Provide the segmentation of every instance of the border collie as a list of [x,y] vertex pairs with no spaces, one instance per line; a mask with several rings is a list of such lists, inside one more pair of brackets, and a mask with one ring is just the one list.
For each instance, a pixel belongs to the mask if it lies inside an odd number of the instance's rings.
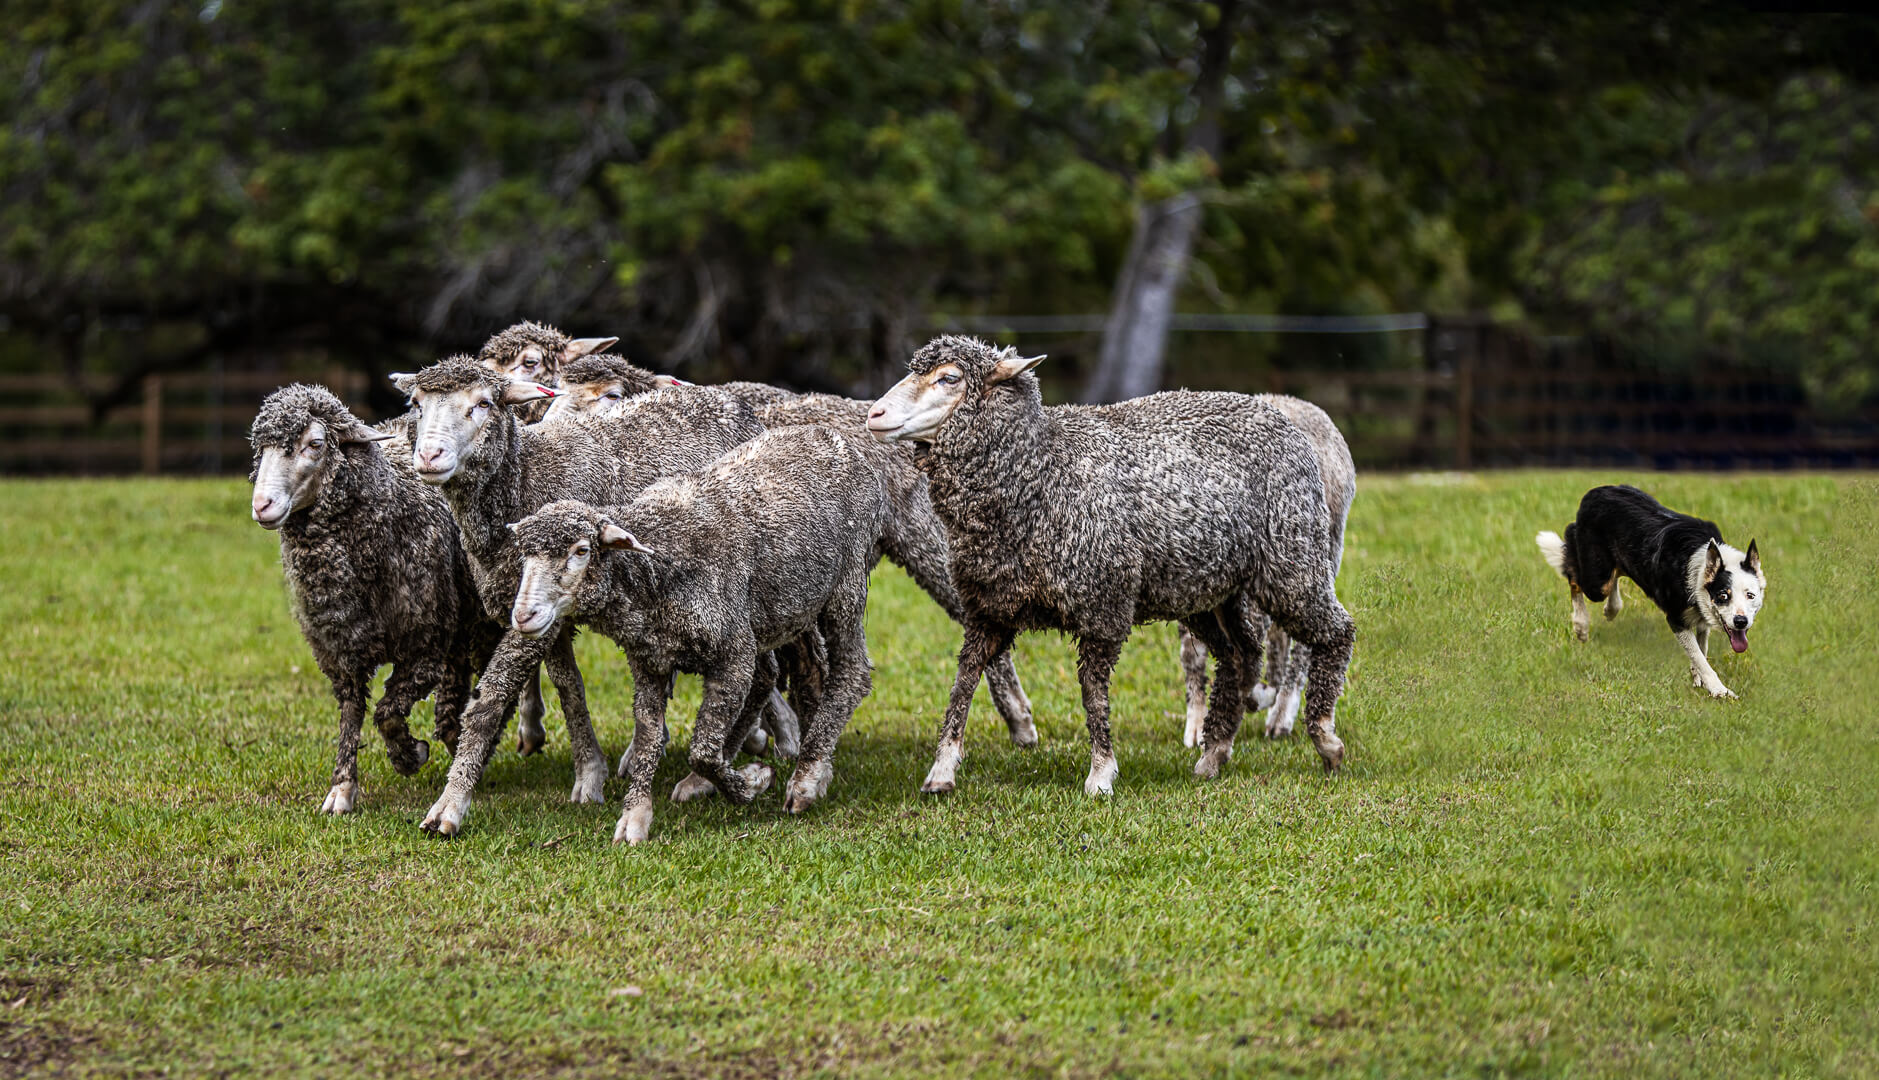
[[1689,659],[1693,685],[1720,699],[1737,697],[1720,680],[1705,655],[1710,629],[1722,630],[1737,654],[1748,648],[1746,635],[1763,603],[1767,584],[1753,539],[1745,553],[1725,543],[1715,523],[1669,510],[1648,494],[1629,485],[1595,487],[1582,498],[1575,522],[1566,527],[1564,538],[1545,530],[1535,538],[1547,562],[1567,579],[1573,604],[1572,629],[1580,642],[1588,639],[1590,620],[1586,600],[1603,601],[1605,618],[1614,619],[1622,608],[1618,577],[1629,577],[1661,609]]

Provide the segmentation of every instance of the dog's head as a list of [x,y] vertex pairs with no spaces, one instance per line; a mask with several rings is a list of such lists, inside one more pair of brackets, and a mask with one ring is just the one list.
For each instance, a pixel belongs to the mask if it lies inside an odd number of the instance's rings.
[[1754,540],[1745,552],[1713,540],[1692,559],[1703,561],[1696,598],[1705,624],[1722,629],[1728,636],[1732,649],[1739,654],[1748,648],[1746,636],[1764,602],[1767,584]]

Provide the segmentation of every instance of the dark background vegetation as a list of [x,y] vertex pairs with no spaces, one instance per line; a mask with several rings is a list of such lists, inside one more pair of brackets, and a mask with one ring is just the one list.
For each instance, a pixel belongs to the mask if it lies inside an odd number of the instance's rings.
[[[1768,15],[1714,5],[1278,3],[653,2],[5,0],[0,87],[0,373],[63,373],[82,386],[93,420],[137,398],[149,372],[360,372],[376,413],[397,405],[381,374],[473,347],[495,328],[528,316],[583,334],[618,334],[628,356],[695,379],[754,378],[862,394],[879,389],[944,316],[1124,311],[1161,211],[1196,205],[1164,309],[1332,315],[1420,312],[1492,321],[1536,342],[1589,339],[1629,370],[1772,372],[1823,415],[1879,404],[1871,329],[1879,309],[1879,26],[1865,17]],[[1129,358],[1154,384],[1265,387],[1267,372],[1419,367],[1433,361],[1423,335],[1175,334],[1165,370],[1152,350]],[[1095,373],[1102,334],[1027,335],[1055,354],[1053,395],[1078,396]]]

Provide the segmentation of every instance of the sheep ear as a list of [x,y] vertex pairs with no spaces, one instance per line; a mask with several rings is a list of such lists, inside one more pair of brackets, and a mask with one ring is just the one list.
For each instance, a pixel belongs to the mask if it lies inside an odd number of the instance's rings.
[[629,532],[611,521],[604,521],[600,527],[599,540],[601,546],[610,549],[634,551],[645,554],[656,554],[652,549],[644,545]]
[[507,523],[504,527],[509,531],[512,536],[519,534],[518,523]]
[[557,391],[545,385],[525,380],[517,380],[508,382],[500,397],[504,404],[514,405],[557,396]]
[[405,394],[407,398],[411,397],[416,389],[416,375],[411,373],[392,373],[388,377],[401,393]]
[[341,443],[375,443],[388,441],[395,437],[394,433],[378,431],[356,420],[342,430],[333,432],[334,437]]
[[596,353],[602,352],[619,341],[618,337],[598,337],[571,340],[563,349],[561,360],[565,362]]
[[1012,357],[998,361],[994,366],[987,381],[994,384],[1009,380],[1033,368],[1046,359],[1047,353],[1032,357]]
[[653,374],[653,382],[656,386],[665,387],[675,387],[691,385],[684,380],[670,374]]
[[1713,580],[1722,567],[1723,559],[1720,549],[1715,540],[1711,539],[1708,544],[1702,582],[1706,585]]
[[1750,572],[1759,576],[1761,572],[1761,564],[1755,540],[1752,539],[1745,554],[1745,565]]

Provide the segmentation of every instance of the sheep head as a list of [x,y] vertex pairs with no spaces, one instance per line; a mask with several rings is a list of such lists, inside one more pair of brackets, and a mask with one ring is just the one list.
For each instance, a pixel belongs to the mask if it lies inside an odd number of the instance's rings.
[[413,467],[421,481],[438,485],[448,482],[480,445],[498,412],[523,403],[557,396],[554,389],[532,381],[510,379],[459,355],[445,360],[414,374],[394,374],[390,378],[420,411],[413,443]]
[[930,341],[909,360],[910,373],[875,403],[868,416],[868,428],[875,438],[885,442],[933,442],[963,404],[980,402],[999,385],[1019,377],[1045,359],[1044,355],[1020,358],[1011,347],[1000,348],[974,338],[947,335]]
[[343,460],[342,444],[385,441],[393,436],[374,431],[354,416],[335,396],[322,387],[298,384],[279,389],[264,402],[249,432],[253,449],[251,518],[265,529],[278,530],[290,514],[313,505]]
[[608,417],[618,415],[627,398],[664,387],[683,385],[682,381],[672,376],[652,373],[615,354],[601,354],[581,357],[561,367],[559,392],[543,420],[580,414]]
[[606,516],[603,511],[579,500],[564,500],[547,504],[534,514],[510,526],[522,561],[522,572],[511,615],[513,629],[527,637],[545,636],[574,604],[600,548],[612,548],[652,554],[651,550]]
[[514,325],[491,337],[478,353],[477,362],[497,373],[516,379],[555,384],[561,365],[578,358],[601,352],[618,341],[617,337],[572,339],[552,326],[526,321]]

